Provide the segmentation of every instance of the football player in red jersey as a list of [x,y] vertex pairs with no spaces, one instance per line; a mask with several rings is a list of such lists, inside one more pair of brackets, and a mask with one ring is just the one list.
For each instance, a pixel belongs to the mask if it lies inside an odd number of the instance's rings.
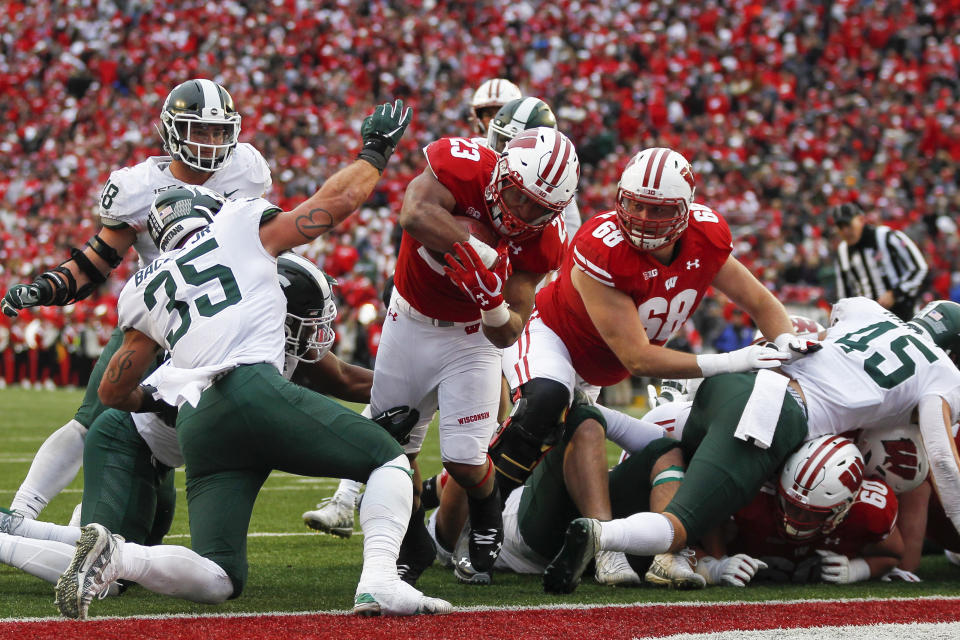
[[[405,405],[419,411],[420,419],[404,449],[413,457],[418,453],[434,412],[438,410],[442,464],[466,491],[471,524],[469,561],[457,569],[460,580],[486,583],[502,542],[502,517],[487,448],[497,424],[502,349],[516,342],[531,312],[537,283],[560,264],[566,235],[559,214],[574,197],[579,177],[579,162],[573,145],[566,136],[552,128],[541,127],[524,131],[508,144],[501,155],[461,137],[439,139],[424,149],[429,167],[408,185],[399,218],[404,231],[395,276],[395,285],[375,364],[371,411]],[[471,236],[453,216],[467,216],[490,228],[500,241],[494,248]],[[420,509],[412,516],[406,549],[418,553],[411,540],[420,539],[433,552]],[[422,567],[404,576],[414,582]]]
[[[881,577],[896,566],[903,551],[903,539],[897,527],[898,502],[892,488],[880,478],[865,478],[863,458],[854,443],[844,437],[828,435],[808,441],[785,461],[775,493],[764,490],[748,505],[735,513],[736,534],[728,548],[731,554],[749,554],[770,566],[758,573],[757,578],[784,581],[811,579],[843,584]],[[708,557],[698,561],[697,571],[711,583],[722,583],[740,586],[750,580],[719,580],[721,567],[727,559]],[[820,569],[807,576],[797,569],[803,566]]]
[[[724,219],[707,206],[693,203],[695,180],[690,165],[680,153],[663,147],[642,150],[628,162],[620,181],[615,210],[595,216],[584,223],[565,256],[557,279],[538,293],[535,310],[518,343],[504,354],[512,388],[520,394],[515,408],[490,450],[497,469],[497,482],[503,497],[524,481],[541,456],[542,445],[552,439],[577,387],[595,399],[600,386],[612,385],[632,375],[671,378],[687,378],[776,366],[807,347],[794,336],[790,319],[781,303],[732,255],[731,234]],[[662,347],[689,318],[710,286],[715,286],[749,314],[761,330],[784,350],[756,344],[730,354],[691,355]],[[608,437],[619,444],[629,423],[607,412]],[[609,512],[608,495],[597,481],[596,513]]]

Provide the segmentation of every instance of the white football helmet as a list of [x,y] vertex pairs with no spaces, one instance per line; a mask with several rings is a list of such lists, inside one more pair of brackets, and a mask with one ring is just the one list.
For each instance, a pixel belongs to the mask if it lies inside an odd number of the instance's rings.
[[786,537],[795,540],[805,540],[829,533],[841,523],[850,509],[861,486],[864,475],[864,464],[860,451],[850,439],[835,435],[825,435],[806,442],[785,460],[778,484],[778,507],[782,521],[782,527]]
[[474,118],[474,126],[480,134],[487,135],[486,126],[483,122],[481,111],[488,109],[494,110],[488,115],[492,117],[497,110],[508,102],[523,97],[518,86],[505,78],[495,78],[484,81],[475,91],[471,100],[471,112]]
[[574,198],[579,180],[580,166],[574,144],[562,133],[550,127],[536,127],[522,132],[507,144],[493,172],[491,181],[485,192],[494,226],[502,236],[514,238],[529,237],[549,224]]
[[631,159],[624,170],[619,183],[616,206],[619,224],[625,237],[637,248],[643,251],[651,251],[675,241],[687,227],[690,206],[693,201],[695,189],[695,177],[689,162],[679,153],[670,149],[658,147],[641,150]]
[[897,495],[910,491],[924,482],[929,472],[929,463],[917,425],[902,425],[893,427],[861,429],[855,441],[863,456],[866,475],[879,477],[885,481]]

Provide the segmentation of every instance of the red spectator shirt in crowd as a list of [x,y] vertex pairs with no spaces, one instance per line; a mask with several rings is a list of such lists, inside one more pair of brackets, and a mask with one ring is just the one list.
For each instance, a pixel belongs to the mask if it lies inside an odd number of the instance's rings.
[[865,546],[879,543],[888,537],[895,526],[898,512],[898,500],[889,485],[877,478],[867,478],[864,482],[847,516],[835,530],[824,536],[802,541],[790,541],[781,534],[780,516],[777,506],[777,497],[771,493],[762,492],[749,504],[734,515],[734,520],[737,526],[737,534],[728,551],[730,555],[743,553],[756,557],[772,556],[786,558],[796,561],[815,555],[815,549],[823,549],[852,558],[859,556]]
[[[404,232],[395,274],[395,288],[416,310],[434,319],[459,322],[469,322],[480,319],[480,308],[446,277],[441,266],[420,242]],[[465,138],[452,137],[438,140],[428,145],[424,150],[430,168],[441,184],[455,196],[456,204],[451,214],[477,219],[494,229],[484,194],[490,182],[498,157],[497,153]],[[565,229],[561,216],[557,218],[540,233],[519,241],[502,238],[501,243],[507,243],[509,256],[513,270],[545,274],[559,267],[565,244]]]
[[732,251],[730,230],[725,220],[708,207],[694,203],[691,207],[688,227],[678,242],[675,256],[669,265],[662,264],[648,252],[640,251],[624,239],[613,211],[598,215],[586,221],[573,239],[570,250],[566,253],[559,277],[539,292],[536,299],[536,307],[544,323],[560,337],[568,349],[575,370],[590,385],[609,386],[627,378],[629,373],[598,332],[572,282],[571,271],[576,266],[589,276],[630,296],[636,304],[650,343],[664,345],[691,316]]

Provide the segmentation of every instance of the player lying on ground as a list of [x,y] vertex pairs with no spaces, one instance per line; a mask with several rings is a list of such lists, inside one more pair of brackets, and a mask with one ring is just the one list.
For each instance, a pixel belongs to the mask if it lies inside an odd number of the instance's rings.
[[647,555],[682,549],[689,540],[697,540],[748,503],[791,452],[803,442],[824,435],[907,423],[916,414],[938,493],[948,517],[960,530],[960,463],[953,448],[951,427],[960,409],[960,373],[942,348],[956,349],[960,341],[960,305],[946,301],[933,302],[906,324],[872,301],[862,298],[840,300],[833,308],[832,322],[821,351],[783,367],[783,375],[768,370],[753,374],[726,374],[706,379],[698,389],[681,440],[689,463],[683,484],[662,513],[644,513],[608,523],[582,519],[570,525],[591,535],[574,536],[549,567],[560,584],[568,582],[585,554],[592,552],[585,544],[594,534],[599,535],[599,549]]

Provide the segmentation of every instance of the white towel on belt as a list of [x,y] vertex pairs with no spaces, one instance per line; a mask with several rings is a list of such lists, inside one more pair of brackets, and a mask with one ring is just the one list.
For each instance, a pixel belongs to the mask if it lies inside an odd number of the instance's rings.
[[148,380],[157,388],[157,392],[162,400],[179,408],[186,402],[196,407],[203,391],[207,389],[218,375],[224,372],[236,367],[236,363],[214,365],[189,369],[178,368],[166,363],[155,371]]
[[750,442],[762,449],[767,449],[772,443],[789,381],[787,377],[769,370],[764,369],[757,373],[755,384],[742,414],[735,433],[735,437],[745,441]]

